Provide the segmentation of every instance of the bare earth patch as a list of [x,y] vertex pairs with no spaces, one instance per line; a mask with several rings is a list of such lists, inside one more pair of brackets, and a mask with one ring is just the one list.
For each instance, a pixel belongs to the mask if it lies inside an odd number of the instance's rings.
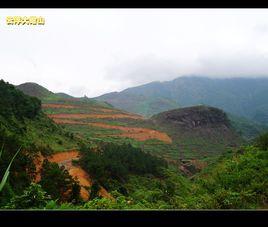
[[170,137],[165,133],[150,129],[142,128],[130,127],[118,126],[110,125],[102,123],[88,123],[88,124],[93,126],[105,128],[110,129],[117,129],[125,132],[117,136],[126,137],[127,137],[135,139],[139,141],[143,141],[151,139],[157,139],[164,142],[168,143],[172,143],[172,141]]
[[81,122],[67,119],[58,119],[54,118],[53,121],[58,124],[66,124],[81,125],[88,125],[88,123]]
[[84,119],[89,118],[106,119],[104,118],[113,119],[123,118],[136,119],[144,119],[143,117],[138,115],[122,114],[48,114],[48,118],[49,117],[53,119]]
[[93,108],[94,111],[98,111],[106,113],[110,113],[115,112],[115,110],[103,108]]
[[[86,201],[90,198],[90,195],[88,191],[87,187],[91,187],[92,184],[92,180],[90,176],[80,167],[79,166],[75,166],[72,164],[72,160],[76,160],[80,158],[79,152],[75,150],[71,150],[71,151],[62,152],[54,154],[48,157],[47,156],[48,161],[57,163],[58,164],[65,167],[69,173],[73,178],[77,179],[81,187],[80,194],[81,198]],[[40,154],[39,154],[38,158],[36,158],[34,162],[36,166],[37,176],[36,174],[35,182],[37,182],[41,180],[41,172],[42,164],[45,158]],[[113,197],[102,187],[101,186],[99,193],[100,196],[107,198],[113,199]]]
[[71,109],[78,108],[76,106],[63,104],[42,104],[42,108],[60,108]]
[[103,123],[89,123],[74,121],[66,119],[52,119],[56,122],[54,123],[63,124],[87,125],[91,126],[98,127],[102,128],[120,130],[124,132],[122,134],[114,135],[116,136],[132,138],[139,141],[144,141],[152,139],[157,139],[166,143],[172,143],[172,140],[166,133],[160,132],[156,130],[144,128],[129,127],[121,126],[110,125]]

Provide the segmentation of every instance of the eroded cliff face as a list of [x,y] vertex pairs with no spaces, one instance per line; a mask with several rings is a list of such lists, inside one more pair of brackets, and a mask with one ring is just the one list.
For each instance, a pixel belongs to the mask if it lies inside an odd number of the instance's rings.
[[203,106],[196,106],[194,107],[190,107],[178,109],[173,110],[164,112],[154,116],[151,118],[155,121],[163,123],[161,124],[166,124],[185,128],[186,129],[202,128],[203,127],[209,128],[209,127],[213,128],[217,127],[230,128],[231,126],[226,114],[221,110],[213,107]]
[[178,147],[179,159],[200,159],[220,154],[229,148],[239,146],[242,141],[241,137],[236,132],[233,128],[225,112],[217,108],[206,106],[195,106],[191,107],[176,109],[164,112],[153,116],[150,120],[161,130],[167,133],[171,137],[173,142]]

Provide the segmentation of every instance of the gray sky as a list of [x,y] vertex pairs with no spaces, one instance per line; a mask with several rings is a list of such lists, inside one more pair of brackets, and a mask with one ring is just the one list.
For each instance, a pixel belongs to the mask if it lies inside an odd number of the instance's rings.
[[[138,9],[22,9],[18,10],[10,9],[0,9],[0,78],[16,85],[25,82],[36,82],[55,92],[65,92],[75,96],[85,96],[92,97],[113,91],[119,91],[128,87],[135,86],[157,80],[164,81],[188,74],[199,74],[217,77],[250,76],[254,77],[268,75],[268,9]],[[5,16],[43,16],[46,20],[45,26],[7,26],[5,22]]]

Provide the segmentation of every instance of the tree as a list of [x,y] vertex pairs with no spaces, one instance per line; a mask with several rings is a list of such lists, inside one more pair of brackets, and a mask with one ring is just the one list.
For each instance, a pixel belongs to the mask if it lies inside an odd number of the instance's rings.
[[29,187],[24,190],[22,195],[17,195],[12,198],[10,202],[5,208],[17,209],[21,209],[38,208],[36,209],[44,208],[49,200],[50,200],[50,198],[47,194],[42,188],[41,185],[33,183],[31,183]]
[[73,201],[78,202],[78,201],[80,197],[80,187],[79,183],[70,176],[68,172],[64,167],[65,166],[59,167],[57,163],[51,163],[47,160],[44,160],[44,161],[41,174],[41,179],[40,183],[44,189],[48,192],[49,195],[51,195],[52,199],[60,199],[58,200],[62,202],[65,201]]
[[97,181],[94,181],[90,189],[90,198],[91,200],[96,198],[99,197],[99,193],[98,195],[100,188],[100,186]]

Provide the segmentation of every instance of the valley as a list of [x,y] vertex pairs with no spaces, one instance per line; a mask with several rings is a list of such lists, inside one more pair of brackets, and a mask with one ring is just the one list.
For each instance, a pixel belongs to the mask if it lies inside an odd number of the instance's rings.
[[[230,119],[228,114],[222,110],[211,106],[199,105],[165,111],[149,117],[119,109],[106,102],[85,97],[77,98],[61,93],[54,93],[37,84],[31,83],[21,84],[17,88],[2,81],[0,95],[5,98],[0,103],[2,107],[0,114],[1,128],[1,141],[5,150],[3,158],[3,167],[20,145],[23,148],[4,191],[5,195],[0,201],[0,205],[10,208],[32,208],[34,203],[38,207],[46,207],[50,209],[165,209],[233,208],[254,207],[262,208],[267,206],[267,181],[263,181],[266,177],[267,156],[260,142],[253,145],[237,132],[241,129],[251,135],[258,132],[258,127],[234,116]],[[37,198],[29,203],[21,204],[21,200],[28,195],[34,193],[45,196],[41,199]],[[237,190],[237,184],[253,193],[243,197]],[[259,196],[255,192],[254,184],[258,184]],[[221,193],[225,195],[230,204],[227,204]],[[251,203],[255,195],[257,202]],[[262,170],[256,175],[256,168]],[[249,181],[254,174],[254,182]],[[242,175],[241,180],[236,174]],[[252,174],[246,174],[249,169]],[[225,189],[227,181],[229,186]],[[235,193],[236,199],[232,200]]]

